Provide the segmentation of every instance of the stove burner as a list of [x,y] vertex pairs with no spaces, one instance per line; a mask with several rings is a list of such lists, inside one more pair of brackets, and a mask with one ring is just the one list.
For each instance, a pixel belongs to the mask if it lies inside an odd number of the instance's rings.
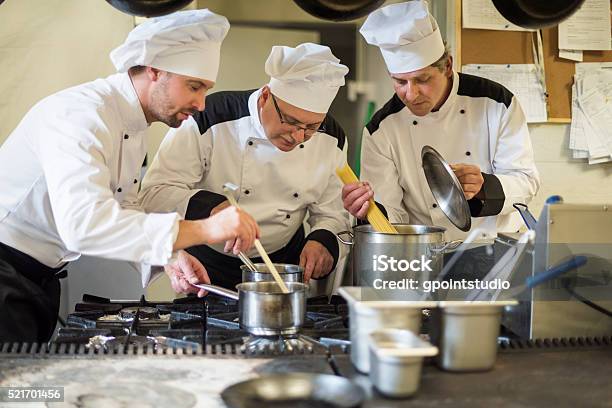
[[125,344],[127,340],[128,344],[156,346],[158,343],[155,337],[146,336],[130,335],[128,340],[128,336],[110,336],[98,335],[90,338],[86,346],[87,348],[102,349],[107,349],[112,348],[120,344]]
[[326,348],[323,344],[305,335],[295,334],[297,335],[285,336],[252,336],[246,337],[242,346],[241,347],[241,351],[251,354],[268,353],[268,352],[277,353],[300,351],[312,353],[315,348],[321,347]]
[[133,320],[138,312],[139,320],[159,319],[160,315],[159,310],[155,307],[142,307],[137,306],[133,307],[128,307],[121,309],[118,316],[120,320],[129,321]]
[[204,299],[187,297],[169,302],[151,302],[144,298],[134,301],[127,300],[117,301],[84,295],[82,303],[75,304],[75,311],[67,316],[66,327],[60,328],[54,342],[63,344],[72,343],[87,345],[86,349],[107,351],[126,350],[125,345],[156,351],[171,349],[199,350],[224,353],[229,345],[237,354],[293,354],[311,353],[320,354],[326,350],[327,345],[317,339],[348,340],[348,311],[346,304],[324,298],[309,299],[306,306],[306,318],[298,333],[250,333],[239,325],[238,303],[210,294]]

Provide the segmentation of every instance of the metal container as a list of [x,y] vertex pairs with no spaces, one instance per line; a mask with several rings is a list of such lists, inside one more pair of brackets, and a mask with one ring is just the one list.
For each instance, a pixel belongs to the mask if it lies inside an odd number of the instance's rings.
[[[353,364],[357,370],[363,373],[368,373],[370,368],[369,360],[368,339],[369,334],[376,330],[386,328],[395,328],[404,329],[419,333],[422,319],[422,309],[434,307],[437,303],[432,301],[407,300],[403,297],[399,300],[380,298],[375,289],[364,287],[340,287],[338,293],[346,299],[349,307],[349,329],[351,344],[350,357]],[[373,300],[378,296],[381,300]]]
[[438,347],[439,351],[437,363],[440,368],[450,371],[484,371],[492,369],[496,360],[498,345],[498,338],[501,322],[503,307],[519,304],[515,300],[486,302],[447,301],[439,302],[439,307],[432,310],[431,329],[430,335],[432,343]]
[[[352,247],[352,257],[353,285],[372,287],[382,281],[401,281],[405,279],[413,279],[420,282],[435,279],[442,269],[443,265],[443,252],[448,249],[454,248],[461,242],[455,241],[444,244],[444,236],[445,228],[441,227],[420,225],[394,224],[399,234],[376,232],[371,225],[363,225],[355,227],[352,231],[339,232],[338,237],[341,242]],[[388,261],[392,257],[396,260],[410,261],[417,260],[421,263],[431,260],[423,270],[403,270],[396,268],[398,270],[383,269],[381,263],[383,259]],[[350,241],[344,236],[350,236]]]
[[[267,266],[263,262],[254,264],[256,271],[251,271],[245,264],[240,267],[242,274],[242,282],[275,281]],[[301,266],[292,264],[275,263],[274,265],[279,273],[284,282],[303,282],[303,276],[304,270]]]
[[422,362],[424,357],[435,356],[439,350],[409,330],[391,329],[384,329],[372,332],[369,337],[370,363],[370,379],[379,392],[387,396],[399,398],[408,397],[414,394],[418,389],[420,382]]
[[240,327],[244,329],[251,334],[262,336],[288,335],[297,333],[305,321],[307,284],[297,282],[286,282],[289,293],[283,293],[281,289],[276,282],[246,282],[237,285],[238,293],[219,286],[207,284],[194,284],[193,286],[239,301],[239,317]]

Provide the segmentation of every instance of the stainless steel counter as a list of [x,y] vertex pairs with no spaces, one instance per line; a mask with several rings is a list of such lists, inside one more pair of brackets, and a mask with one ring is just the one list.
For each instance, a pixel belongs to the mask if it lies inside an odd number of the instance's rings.
[[[65,406],[87,406],[86,402],[107,403],[146,403],[156,407],[224,407],[219,395],[224,388],[233,383],[267,373],[297,372],[332,373],[324,355],[311,354],[261,358],[227,354],[118,354],[82,355],[17,352],[0,353],[0,386],[52,385],[65,387]],[[612,340],[607,339],[589,345],[519,343],[501,350],[494,370],[489,372],[456,374],[441,371],[429,362],[424,366],[420,389],[413,398],[405,400],[386,399],[373,390],[368,377],[355,372],[346,354],[340,352],[334,355],[342,373],[363,387],[369,397],[363,407],[402,407],[417,406],[472,407],[476,406],[497,407],[577,407],[612,407]]]

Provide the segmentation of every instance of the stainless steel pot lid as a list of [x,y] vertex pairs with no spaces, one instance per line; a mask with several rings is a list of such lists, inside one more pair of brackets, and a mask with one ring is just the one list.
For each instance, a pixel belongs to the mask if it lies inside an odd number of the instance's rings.
[[450,221],[458,228],[463,231],[469,231],[471,227],[471,215],[469,206],[460,183],[449,165],[439,153],[435,149],[430,146],[424,146],[421,153],[422,165],[427,182],[437,204]]

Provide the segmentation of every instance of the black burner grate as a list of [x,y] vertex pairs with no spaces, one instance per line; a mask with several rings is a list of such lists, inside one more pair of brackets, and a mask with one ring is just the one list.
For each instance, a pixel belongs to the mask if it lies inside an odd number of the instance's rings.
[[[218,356],[229,355],[262,356],[270,356],[280,354],[274,350],[263,350],[257,353],[251,353],[241,350],[240,345],[232,344],[221,344],[191,347],[181,347],[173,346],[162,348],[149,347],[145,345],[123,344],[117,344],[105,349],[88,348],[85,344],[69,343],[47,343],[43,344],[31,343],[0,343],[0,357],[34,356],[38,357],[53,356],[121,356],[143,355],[152,356],[178,356],[214,355]],[[600,336],[596,337],[579,337],[505,341],[500,343],[500,351],[504,352],[511,351],[574,350],[612,347],[612,336]],[[330,346],[330,351],[334,354],[343,354],[349,351],[349,347]],[[281,354],[313,354],[305,349],[296,349],[290,352],[285,351]]]
[[514,339],[501,341],[499,347],[501,351],[513,351],[537,349],[538,350],[547,349],[556,350],[560,349],[583,348],[612,347],[612,336],[593,336],[591,337],[577,337],[549,338],[528,340]]

